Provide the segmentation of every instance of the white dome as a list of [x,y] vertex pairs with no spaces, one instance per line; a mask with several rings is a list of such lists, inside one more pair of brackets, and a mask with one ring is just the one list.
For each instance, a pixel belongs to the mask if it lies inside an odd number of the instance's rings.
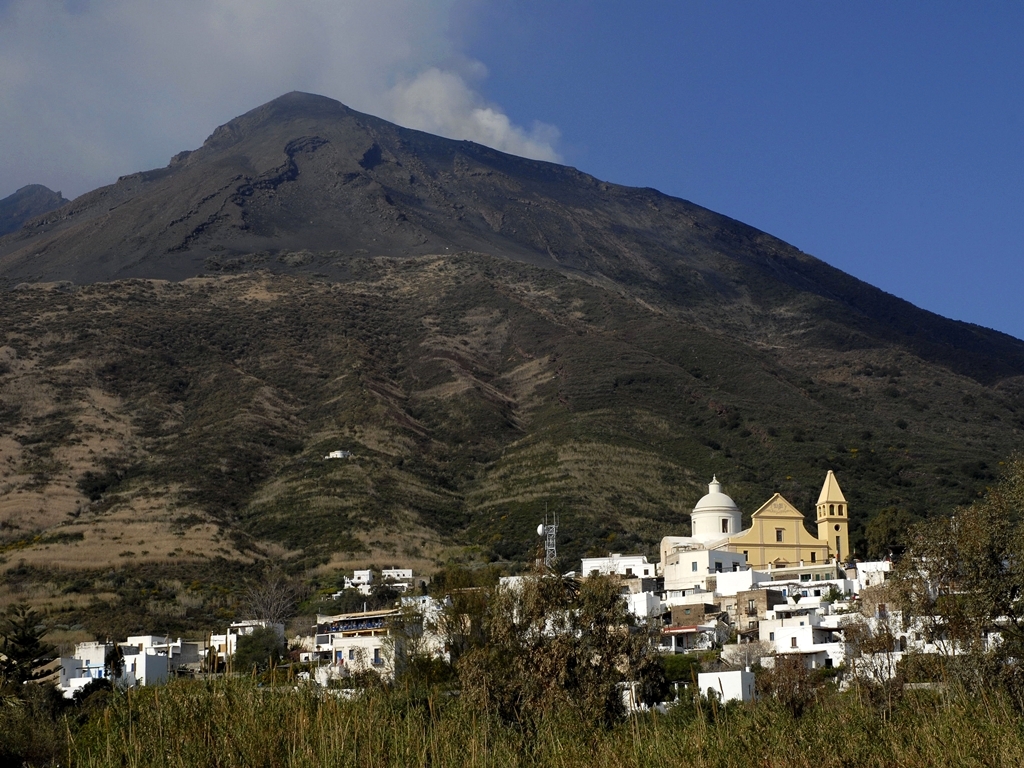
[[731,497],[723,493],[721,484],[715,476],[709,485],[709,492],[698,501],[691,515],[692,537],[702,541],[713,541],[740,533],[741,515],[739,509]]
[[709,485],[709,492],[698,501],[693,510],[695,513],[706,512],[739,512],[738,508],[732,498],[722,492],[722,487],[721,483],[717,481],[717,477],[713,477],[712,481]]

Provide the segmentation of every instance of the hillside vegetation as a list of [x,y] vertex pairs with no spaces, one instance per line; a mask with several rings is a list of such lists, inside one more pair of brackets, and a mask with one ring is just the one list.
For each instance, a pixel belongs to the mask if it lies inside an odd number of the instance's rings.
[[[402,562],[424,571],[446,562],[506,562],[511,569],[535,556],[535,526],[547,511],[561,516],[560,553],[567,570],[582,555],[616,551],[654,553],[660,536],[688,530],[687,513],[716,473],[747,516],[776,490],[810,513],[827,468],[835,470],[850,501],[855,547],[867,556],[866,526],[876,516],[927,516],[973,499],[1013,449],[1024,415],[1018,393],[1007,385],[991,387],[896,348],[753,347],[657,306],[555,271],[473,253],[399,260],[325,254],[354,276],[345,282],[255,273],[172,282],[134,280],[87,286],[47,285],[11,291],[0,306],[0,554],[9,572],[0,599],[30,598],[74,616],[102,614],[104,605],[123,605],[125,628],[199,626],[225,608],[222,590],[271,561],[293,570]],[[334,448],[352,451],[350,460],[323,460]],[[191,597],[180,593],[202,573]],[[885,547],[885,525],[872,544]]]

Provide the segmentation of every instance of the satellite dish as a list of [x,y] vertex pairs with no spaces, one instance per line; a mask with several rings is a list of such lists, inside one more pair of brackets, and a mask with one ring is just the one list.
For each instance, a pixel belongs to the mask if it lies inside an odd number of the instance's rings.
[[544,534],[544,529],[545,527],[543,523],[539,524],[537,528],[537,532],[538,536],[543,536]]

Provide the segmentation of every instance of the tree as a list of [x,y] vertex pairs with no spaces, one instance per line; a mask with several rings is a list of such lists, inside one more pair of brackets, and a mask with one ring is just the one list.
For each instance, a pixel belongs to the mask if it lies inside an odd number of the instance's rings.
[[256,669],[262,671],[279,663],[285,649],[284,639],[277,633],[276,628],[272,627],[256,627],[249,635],[239,635],[234,658],[234,668],[240,672]]
[[1015,456],[1007,464],[1003,477],[983,498],[949,516],[919,525],[913,530],[908,551],[898,566],[893,583],[895,599],[907,619],[918,621],[949,655],[947,670],[956,674],[964,684],[978,687],[998,682],[1006,683],[1024,705],[1024,522],[1024,459]]
[[580,581],[553,575],[524,577],[517,585],[500,586],[490,591],[478,640],[455,662],[463,695],[509,721],[524,723],[557,709],[569,709],[588,720],[609,723],[623,715],[622,684],[634,685],[642,701],[660,700],[667,692],[664,672],[650,631],[636,624],[620,596],[618,580],[610,577],[591,577]]
[[888,507],[882,509],[866,524],[865,531],[869,555],[876,558],[899,557],[905,550],[908,535],[921,520],[918,516],[903,508]]
[[760,698],[773,698],[790,711],[793,717],[800,717],[817,699],[822,688],[829,683],[823,674],[826,670],[808,670],[802,657],[793,655],[779,654],[774,657],[772,666],[761,671],[756,678],[756,688]]
[[280,573],[271,573],[258,583],[250,584],[245,590],[242,600],[243,609],[249,617],[271,624],[282,624],[293,615],[301,591],[295,584]]
[[439,686],[448,686],[453,682],[454,676],[452,667],[440,652],[442,648],[438,644],[438,638],[443,636],[436,616],[428,617],[423,610],[413,605],[405,605],[388,622],[388,635],[385,643],[388,653],[394,661],[395,676],[408,688],[428,689]]
[[116,682],[120,680],[124,674],[125,666],[125,660],[123,651],[118,643],[114,643],[113,646],[105,655],[104,665],[110,680]]
[[0,619],[0,653],[3,657],[0,661],[0,673],[5,681],[20,683],[30,678],[34,663],[53,651],[53,647],[42,640],[47,630],[41,616],[26,604],[17,604],[10,607]]
[[835,585],[831,583],[822,598],[823,601],[831,603],[842,601],[845,597],[842,591]]

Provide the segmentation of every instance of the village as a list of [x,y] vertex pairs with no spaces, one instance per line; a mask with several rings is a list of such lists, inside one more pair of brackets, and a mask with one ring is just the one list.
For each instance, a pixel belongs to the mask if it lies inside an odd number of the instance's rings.
[[[891,562],[850,562],[847,501],[833,472],[827,472],[816,506],[817,536],[807,530],[802,513],[777,493],[752,514],[750,527],[742,530],[740,510],[715,477],[691,514],[691,535],[665,537],[660,544],[660,561],[652,564],[645,555],[614,554],[582,559],[579,570],[566,573],[563,578],[614,578],[635,625],[651,631],[663,655],[697,654],[707,662],[695,681],[698,691],[725,700],[751,701],[755,696],[753,668],[770,668],[783,658],[836,677],[841,686],[859,678],[882,682],[894,676],[905,654],[954,653],[939,629],[889,609],[886,591]],[[272,630],[301,670],[300,677],[320,685],[343,688],[352,676],[373,672],[386,681],[394,679],[400,658],[415,637],[415,653],[450,661],[451,614],[452,597],[427,595],[428,580],[406,568],[358,570],[344,580],[345,588],[366,595],[383,583],[400,595],[388,608],[332,615],[318,614],[308,632],[285,638],[285,624],[252,618],[229,624],[222,633],[195,640],[149,635],[79,643],[73,655],[53,662],[52,680],[69,697],[99,678],[121,686],[155,686],[175,676],[249,672],[232,665],[242,637]],[[539,526],[549,564],[554,563],[558,524],[548,522]],[[503,577],[499,588],[516,590],[526,576]]]

